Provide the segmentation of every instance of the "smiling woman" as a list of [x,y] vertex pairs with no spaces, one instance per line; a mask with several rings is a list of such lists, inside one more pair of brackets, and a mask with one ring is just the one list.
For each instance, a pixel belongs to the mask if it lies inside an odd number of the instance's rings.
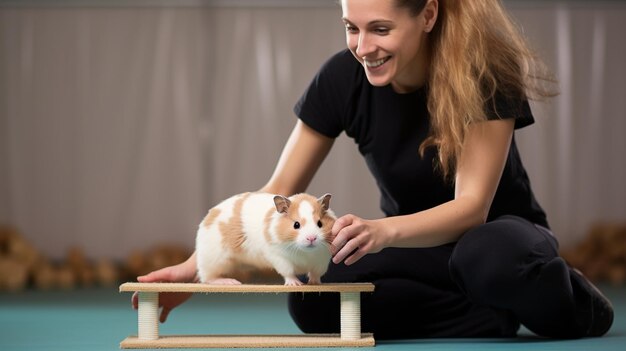
[[[322,279],[322,283],[373,282],[377,289],[363,300],[363,328],[380,339],[428,337],[468,337],[485,336],[508,337],[516,335],[521,323],[538,335],[555,338],[574,338],[605,335],[613,323],[612,304],[582,275],[558,256],[558,241],[550,230],[547,216],[534,195],[515,141],[515,130],[535,123],[528,100],[553,96],[553,92],[541,85],[552,80],[506,13],[499,0],[413,0],[341,0],[347,47],[326,61],[293,109],[299,119],[263,192],[274,194],[292,194],[304,191],[339,135],[344,132],[354,139],[379,187],[384,218],[365,219],[350,213],[337,218],[331,229],[333,259]],[[306,333],[332,333],[338,331],[339,298],[326,294],[302,297],[292,293],[289,301],[290,313],[297,325]],[[192,277],[197,258],[193,254],[187,262],[140,277],[140,282],[177,281],[176,277]],[[174,299],[161,302],[166,312],[181,302]]]
[[[427,42],[427,33],[431,31],[436,21],[437,13],[437,2],[420,1],[418,15],[415,16],[399,7],[391,6],[385,1],[364,2],[355,2],[350,6],[343,5],[344,11],[343,21],[346,28],[346,39],[348,47],[355,57],[363,66],[369,82],[375,86],[383,86],[391,84],[396,92],[403,93],[414,91],[425,83],[429,56]],[[379,17],[374,18],[368,15],[374,11]],[[428,7],[424,9],[427,3]]]

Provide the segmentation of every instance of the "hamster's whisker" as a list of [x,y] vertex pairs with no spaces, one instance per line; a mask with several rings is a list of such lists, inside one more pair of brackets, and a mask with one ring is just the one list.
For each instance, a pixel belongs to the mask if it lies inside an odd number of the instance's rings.
[[298,248],[295,242],[289,242],[286,247],[286,248],[290,255],[291,254],[297,253],[298,249]]

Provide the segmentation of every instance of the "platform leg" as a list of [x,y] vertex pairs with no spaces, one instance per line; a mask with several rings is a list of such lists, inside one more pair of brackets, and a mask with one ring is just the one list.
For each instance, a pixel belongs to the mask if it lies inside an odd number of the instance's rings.
[[361,338],[361,322],[360,299],[360,292],[340,292],[340,321],[341,325],[340,334],[341,339],[348,340],[357,340]]
[[138,292],[138,339],[143,340],[157,340],[159,337],[158,314],[158,293],[154,292]]

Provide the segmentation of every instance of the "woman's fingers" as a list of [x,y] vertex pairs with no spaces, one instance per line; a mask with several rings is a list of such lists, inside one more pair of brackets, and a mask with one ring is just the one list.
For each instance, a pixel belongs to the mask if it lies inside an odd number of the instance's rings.
[[374,246],[373,239],[376,237],[372,235],[376,231],[375,222],[365,220],[353,215],[346,215],[336,220],[333,230],[335,235],[331,245],[333,257],[332,261],[336,264],[343,262],[347,265],[353,264],[367,254]]
[[[357,238],[353,238],[353,239],[347,241],[339,251],[334,255],[333,260],[332,258],[333,263],[337,264],[343,261],[354,252],[354,251],[359,249],[359,242]],[[348,264],[348,262],[344,263]]]
[[344,264],[349,265],[350,265],[356,262],[368,253],[362,247],[360,247],[344,260]]
[[353,224],[355,217],[352,215],[346,215],[337,219],[334,224],[331,232],[334,238],[330,246],[339,251],[345,245],[350,238],[350,232],[349,227]]
[[[351,264],[355,262],[365,254],[365,252],[360,252],[362,247],[366,244],[363,240],[367,237],[363,235],[366,228],[363,227],[361,219],[357,218],[352,220],[350,225],[341,229],[337,237],[337,250],[333,258],[333,262],[337,264],[343,261],[347,264]],[[353,257],[349,260],[345,261],[347,257]]]
[[161,311],[160,317],[160,321],[161,323],[165,323],[170,312],[171,312],[171,308],[169,308],[164,306]]
[[138,309],[138,292],[134,292],[132,296],[131,301],[133,309]]
[[167,281],[171,281],[171,267],[166,267],[155,271],[153,271],[145,275],[137,277],[138,282],[147,283],[152,282]]

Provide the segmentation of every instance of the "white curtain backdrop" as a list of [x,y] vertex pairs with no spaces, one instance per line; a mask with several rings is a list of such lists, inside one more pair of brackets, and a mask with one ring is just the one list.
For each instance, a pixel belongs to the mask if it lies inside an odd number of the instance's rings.
[[[157,243],[170,242],[192,247],[197,225],[211,205],[234,193],[258,189],[267,181],[296,119],[291,108],[324,60],[345,45],[339,9],[332,1],[263,1],[252,7],[252,1],[187,1],[142,1],[140,6],[84,0],[54,2],[62,6],[42,6],[40,2],[0,1],[0,222],[14,225],[43,252],[53,257],[62,257],[70,246],[82,246],[90,257],[124,258],[131,250],[146,248]],[[507,6],[561,81],[561,96],[549,103],[532,104],[538,123],[518,132],[517,137],[534,189],[564,247],[579,241],[594,222],[608,220],[626,221],[626,142],[623,135],[626,130],[626,41],[626,2],[507,1]],[[380,217],[377,189],[353,143],[342,134],[308,190],[313,194],[333,193],[332,205],[339,214],[350,212],[367,217]]]

